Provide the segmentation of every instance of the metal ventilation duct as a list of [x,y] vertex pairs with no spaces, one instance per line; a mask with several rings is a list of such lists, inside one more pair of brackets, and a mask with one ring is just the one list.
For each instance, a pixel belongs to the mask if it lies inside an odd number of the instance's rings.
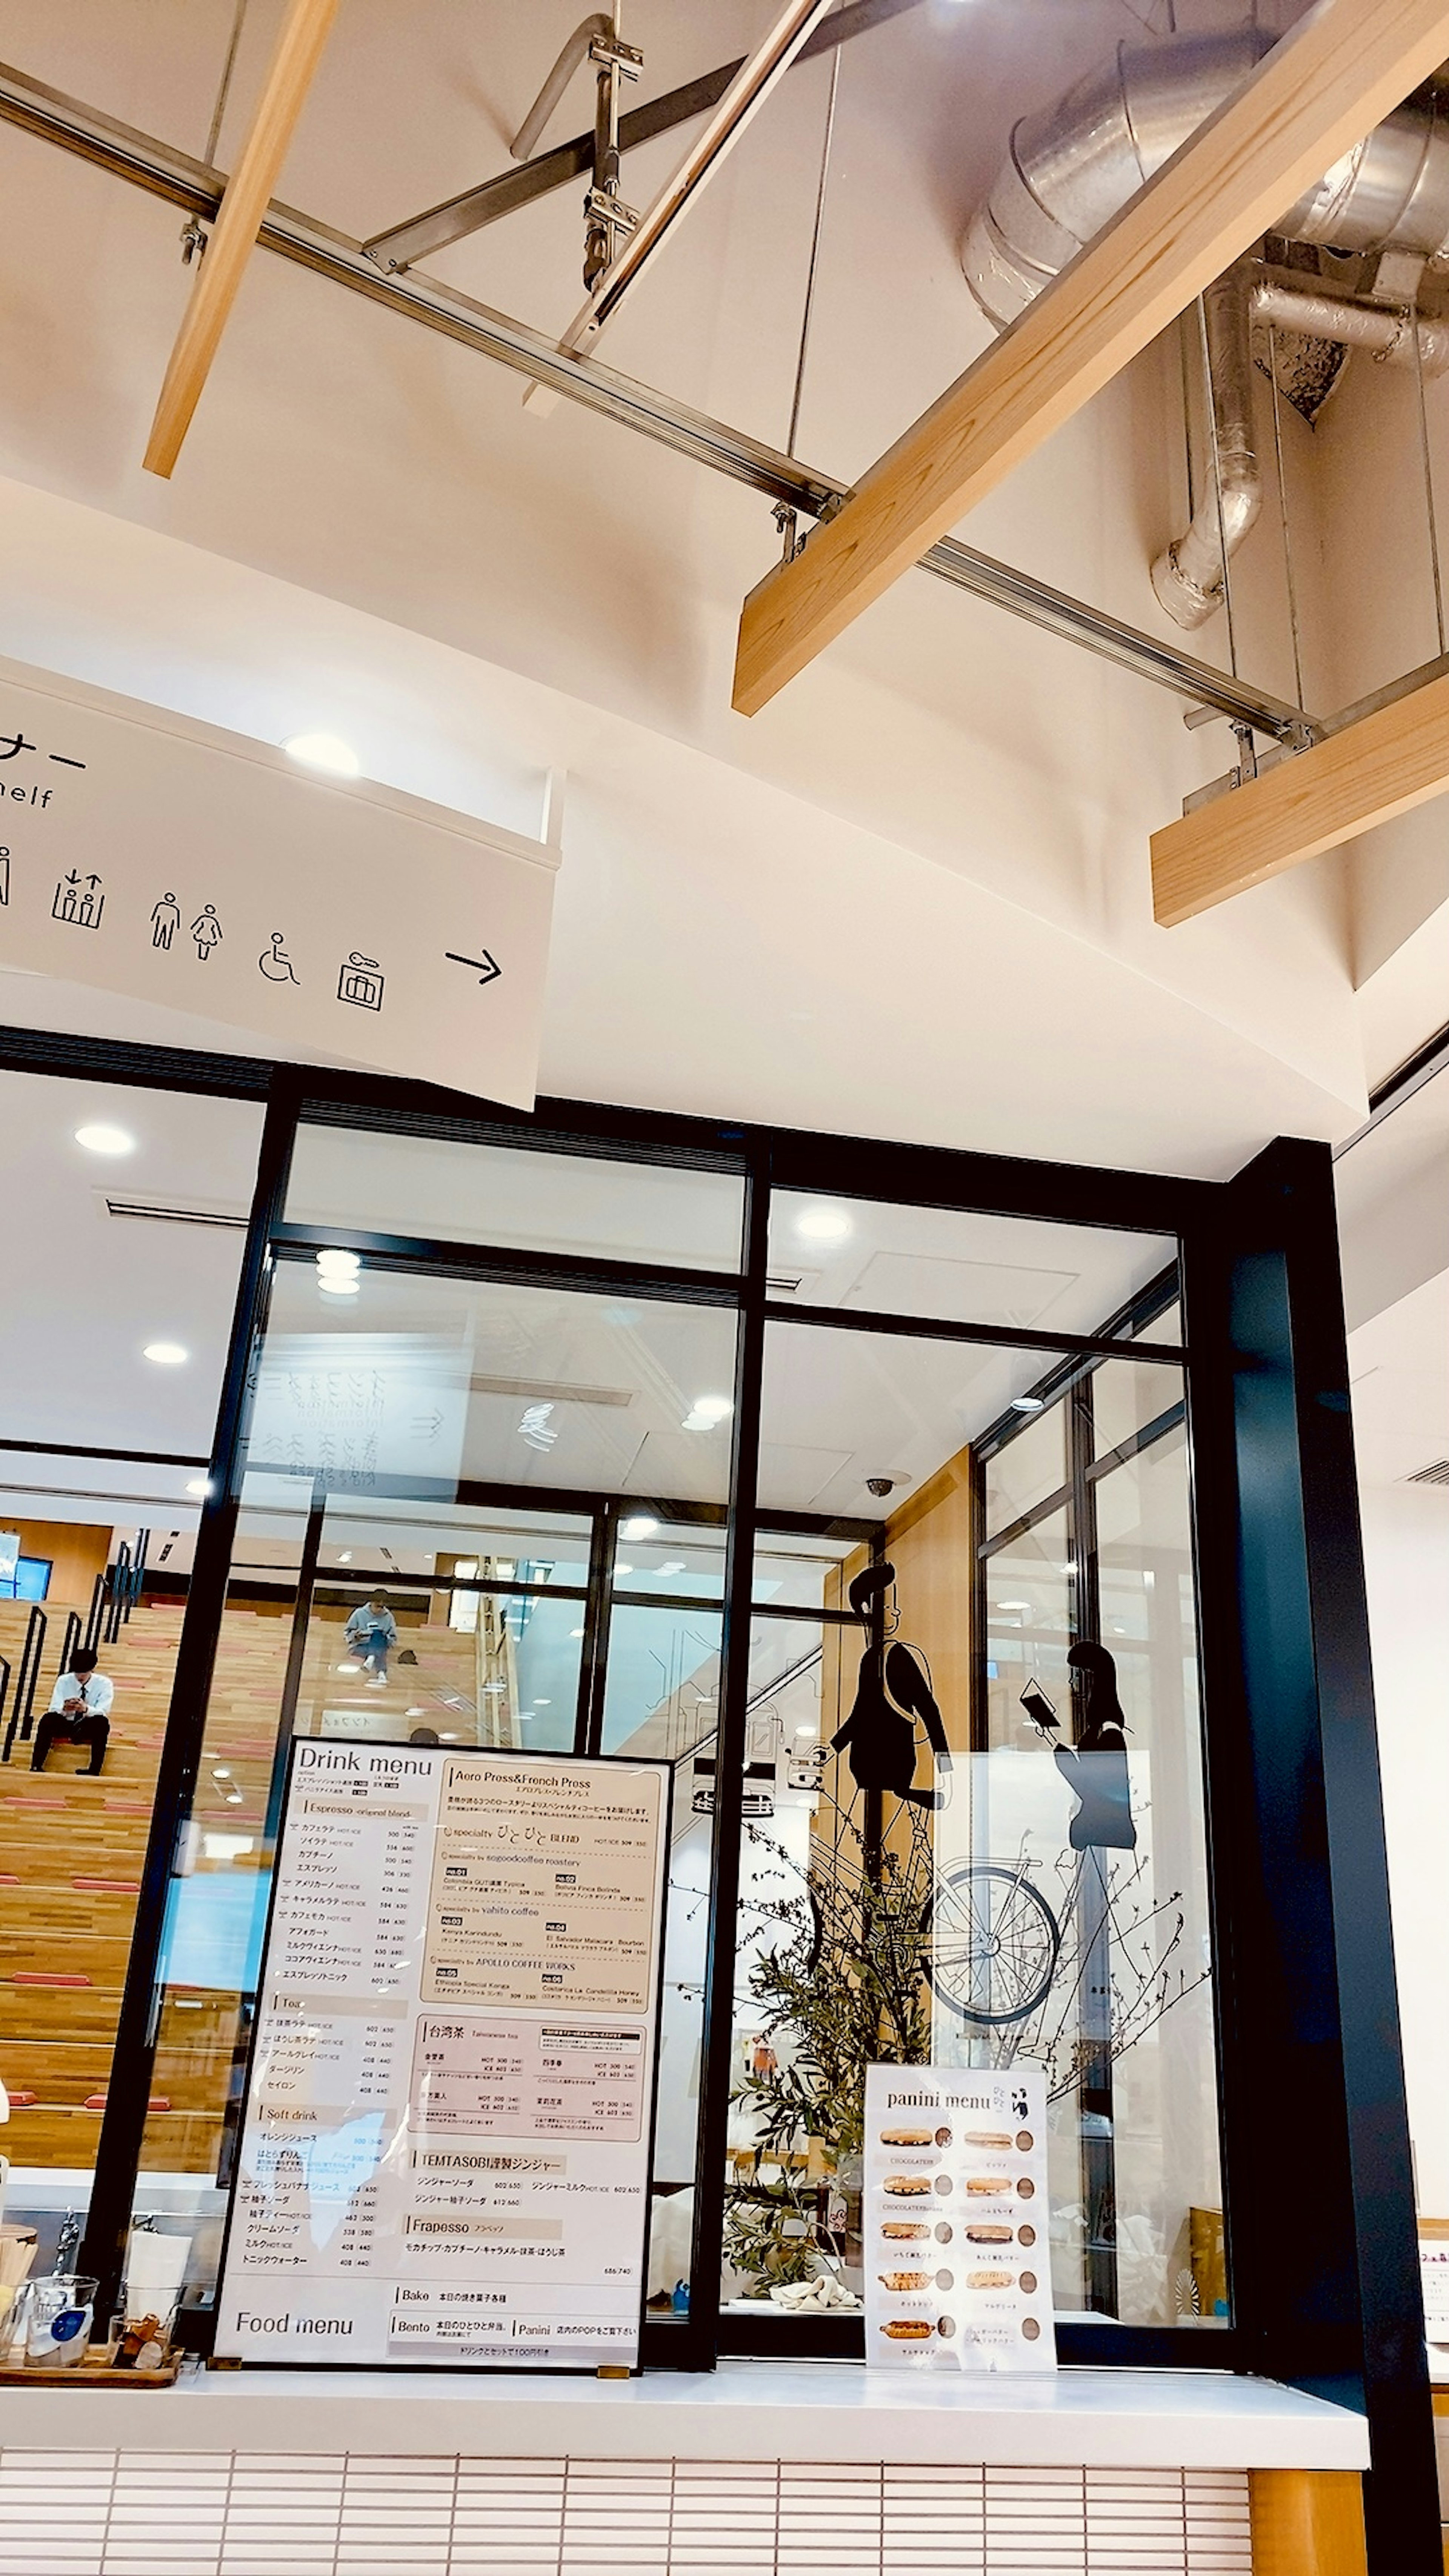
[[[963,238],[962,265],[974,298],[999,329],[1011,322],[1245,80],[1274,40],[1257,28],[1141,46],[1119,45],[1110,63],[1077,83],[1057,105],[1016,124],[1006,162]],[[1204,494],[1191,526],[1153,564],[1153,586],[1163,607],[1183,627],[1202,625],[1222,602],[1226,559],[1247,536],[1261,508],[1261,477],[1253,439],[1249,334],[1254,317],[1302,337],[1358,346],[1435,371],[1449,363],[1445,328],[1394,310],[1258,279],[1239,266],[1210,290],[1204,307],[1219,475]],[[1423,91],[1396,110],[1328,171],[1272,228],[1284,238],[1345,253],[1394,251],[1449,264],[1449,111],[1436,93]]]
[[[999,327],[1011,321],[1109,221],[1249,75],[1273,41],[1259,29],[1247,28],[1226,34],[1176,39],[1150,46],[1119,45],[1109,65],[1076,84],[1055,107],[1017,122],[1003,168],[965,234],[962,257],[968,284],[981,307]],[[1350,251],[1398,249],[1429,259],[1449,255],[1449,120],[1439,99],[1421,94],[1400,107],[1302,197],[1272,229],[1289,239]]]

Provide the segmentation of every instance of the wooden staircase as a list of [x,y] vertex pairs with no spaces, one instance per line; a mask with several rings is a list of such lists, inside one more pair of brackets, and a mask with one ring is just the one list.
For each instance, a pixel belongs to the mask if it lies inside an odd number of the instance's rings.
[[[106,1766],[99,1779],[81,1776],[90,1748],[57,1745],[43,1775],[30,1772],[30,1746],[15,1742],[10,1765],[0,1771],[0,2071],[13,2103],[2,2149],[17,2166],[92,2167],[100,2130],[182,1618],[179,1605],[138,1609],[100,1661],[116,1686]],[[212,2167],[233,2058],[240,1997],[209,1990],[169,1993],[161,2020],[144,2161],[151,2170],[204,2171]],[[35,1701],[37,1715],[49,1700],[69,1604],[48,1602],[46,1651]],[[286,1645],[285,1622],[247,1620],[268,1630],[265,1659],[278,1675],[269,1713],[273,1727]],[[26,1611],[0,1604],[0,1649],[17,1668]]]
[[[80,1776],[90,1748],[58,1745],[42,1775],[29,1771],[31,1746],[16,1742],[9,1767],[0,1768],[0,2073],[13,2102],[0,2147],[16,2166],[86,2168],[94,2164],[183,1614],[179,1604],[138,1608],[100,1662],[116,1686],[106,1767],[98,1779]],[[259,1867],[292,1621],[269,1611],[228,1608],[219,1639],[195,1801],[196,1875]],[[399,1639],[419,1660],[393,1669],[386,1690],[371,1691],[363,1674],[338,1669],[349,1661],[340,1622],[318,1616],[309,1635],[296,1718],[301,1733],[352,1720],[368,1733],[401,1737],[421,1723],[474,1742],[475,1652],[474,1638],[440,1627],[405,1627]],[[236,2080],[242,1996],[236,1990],[174,1984],[164,1996],[142,2164],[147,2171],[213,2172],[226,2104]],[[47,1602],[47,1648],[35,1702],[37,1715],[49,1701],[69,1604]],[[0,1649],[17,1671],[27,1606],[0,1603]],[[207,1836],[252,1844],[251,1852],[207,1849]]]

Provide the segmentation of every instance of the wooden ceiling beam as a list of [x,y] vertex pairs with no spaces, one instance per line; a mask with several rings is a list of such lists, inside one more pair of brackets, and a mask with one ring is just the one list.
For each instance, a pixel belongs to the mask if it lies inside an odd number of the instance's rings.
[[1445,673],[1347,724],[1303,753],[1289,756],[1154,833],[1151,840],[1154,918],[1170,928],[1449,790],[1449,674]]
[[1449,0],[1319,0],[1230,98],[1001,336],[868,472],[835,517],[817,527],[794,558],[774,569],[744,602],[732,703],[741,713],[755,714],[1023,460],[1081,408],[1449,54]]
[[187,307],[171,354],[144,459],[145,469],[164,478],[172,473],[227,322],[329,34],[339,0],[290,0],[244,145],[224,191],[209,242],[200,257]]

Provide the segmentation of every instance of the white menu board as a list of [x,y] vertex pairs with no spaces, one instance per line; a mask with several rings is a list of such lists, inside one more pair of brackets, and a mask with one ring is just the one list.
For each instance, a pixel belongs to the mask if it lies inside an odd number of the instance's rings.
[[1048,2219],[1045,2078],[1039,2066],[1019,2066],[999,2071],[882,2064],[867,2068],[862,2232],[865,2264],[867,2361],[871,2365],[930,2371],[1041,2371],[1056,2368]]
[[240,2361],[588,2368],[636,2363],[641,2315],[667,1831],[667,1764],[302,1740],[293,1743],[218,2312],[217,2356]]

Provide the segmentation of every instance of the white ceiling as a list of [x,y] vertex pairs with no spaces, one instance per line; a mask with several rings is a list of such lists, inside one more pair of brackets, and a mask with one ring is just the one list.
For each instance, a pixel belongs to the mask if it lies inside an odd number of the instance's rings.
[[[247,1214],[251,1199],[262,1114],[253,1104],[9,1072],[0,1073],[0,1179],[5,1215],[4,1329],[0,1333],[0,1477],[33,1491],[25,1507],[31,1516],[106,1521],[129,1516],[94,1502],[95,1495],[133,1496],[136,1518],[152,1518],[163,1497],[183,1504],[191,1470],[121,1468],[73,1456],[50,1459],[7,1450],[6,1441],[38,1440],[209,1457],[236,1290],[242,1235],[226,1229],[111,1217],[104,1206],[107,1193]],[[74,1130],[91,1122],[114,1126],[133,1136],[136,1150],[123,1156],[96,1156],[77,1145]],[[189,1354],[182,1366],[156,1366],[142,1356],[151,1341],[176,1342]]]
[[[738,603],[777,545],[761,499],[565,404],[545,423],[521,412],[517,378],[262,254],[255,261],[174,481],[141,474],[143,438],[186,289],[174,211],[9,128],[0,131],[0,275],[10,322],[0,406],[0,554],[10,651],[276,739],[305,721],[353,734],[372,772],[467,809],[519,820],[550,760],[574,773],[543,1075],[558,1090],[1077,1158],[1221,1172],[1273,1132],[1342,1133],[1363,1101],[1341,874],[1332,858],[1169,935],[1150,919],[1146,835],[1226,753],[1226,734],[1186,735],[1177,701],[936,583],[912,576],[753,725],[727,711]],[[1144,24],[1124,0],[1092,0],[1072,14],[928,0],[846,48],[800,445],[827,470],[854,473],[985,343],[954,246],[1013,117]],[[283,178],[284,197],[364,233],[504,164],[507,136],[574,15],[564,0],[521,10],[417,0],[401,47],[396,12],[350,0]],[[607,344],[607,360],[774,441],[787,419],[829,67],[792,72]],[[969,539],[1158,630],[1145,562],[1182,505],[1176,354],[1163,345],[972,516]],[[14,0],[5,48],[25,69],[195,151],[203,143],[232,4]],[[577,205],[570,190],[441,257],[439,272],[523,319],[558,328],[577,303]],[[745,46],[765,19],[759,1],[636,0],[629,23],[647,51],[646,95]],[[252,0],[220,159],[233,150],[280,0]],[[669,166],[675,137],[627,163],[636,200]]]
[[[1350,1370],[1356,1451],[1361,1483],[1371,1486],[1393,1485],[1431,1464],[1449,1459],[1449,1270],[1430,1279],[1354,1333],[1350,1341]],[[1449,1527],[1449,1495],[1445,1495],[1446,1523]]]

